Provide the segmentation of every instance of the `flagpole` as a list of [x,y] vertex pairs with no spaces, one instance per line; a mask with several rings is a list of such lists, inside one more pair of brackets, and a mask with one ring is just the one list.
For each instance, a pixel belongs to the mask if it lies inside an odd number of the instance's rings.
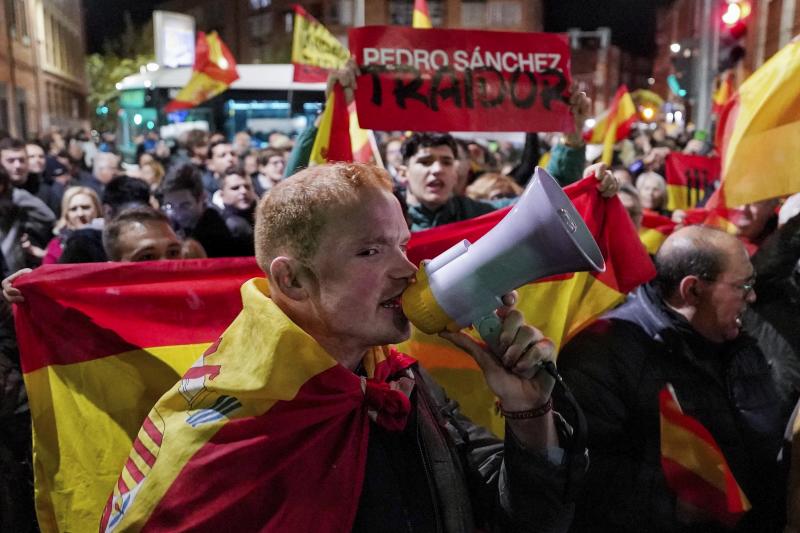
[[715,0],[703,0],[701,26],[705,31],[701,32],[700,49],[700,60],[698,64],[696,94],[696,102],[694,114],[696,129],[709,132],[711,124],[711,96],[714,74],[717,69],[717,57],[718,51],[719,29],[714,10]]

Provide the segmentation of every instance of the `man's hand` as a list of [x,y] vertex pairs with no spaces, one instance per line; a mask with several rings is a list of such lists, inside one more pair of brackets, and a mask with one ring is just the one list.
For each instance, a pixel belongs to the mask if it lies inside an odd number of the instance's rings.
[[30,240],[28,234],[22,234],[20,241],[20,245],[24,252],[28,255],[34,258],[39,260],[43,259],[46,254],[45,250],[33,244]]
[[[541,363],[548,361],[555,362],[555,346],[537,329],[524,323],[524,317],[519,311],[505,307],[497,310],[503,325],[499,340],[500,353],[492,354],[487,347],[478,343],[468,335],[462,332],[443,332],[439,334],[465,351],[476,360],[484,374],[488,385],[500,400],[506,411],[522,411],[540,407],[548,401],[554,385],[554,380],[547,372],[541,371]],[[513,295],[507,295],[505,301],[506,305],[513,305],[513,301],[509,301]]]
[[24,268],[10,275],[2,281],[3,298],[10,303],[21,303],[25,301],[20,290],[14,287],[13,286],[13,282],[22,275],[32,272],[31,268]]
[[586,120],[591,112],[591,108],[592,102],[585,92],[580,91],[576,91],[573,85],[573,90],[569,100],[569,108],[574,120],[574,131],[565,136],[564,142],[567,146],[574,147],[580,147],[584,145],[582,134],[583,127]]
[[349,58],[344,68],[332,71],[330,73],[327,80],[325,93],[327,98],[331,93],[335,84],[338,83],[343,87],[346,100],[349,105],[354,99],[354,92],[356,88],[356,79],[360,74],[358,66],[353,58]]
[[596,163],[598,164],[591,165],[584,170],[583,177],[594,176],[598,181],[597,189],[604,198],[610,198],[617,194],[620,188],[619,182],[617,179],[608,168],[605,163]]

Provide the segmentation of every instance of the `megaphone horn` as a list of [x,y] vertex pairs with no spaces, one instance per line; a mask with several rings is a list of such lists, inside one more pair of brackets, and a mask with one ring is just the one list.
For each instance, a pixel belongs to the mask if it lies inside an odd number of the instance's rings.
[[499,325],[493,311],[502,305],[501,296],[535,280],[559,274],[592,270],[605,271],[603,257],[594,239],[577,211],[558,183],[544,170],[537,167],[533,177],[514,207],[494,228],[472,245],[464,239],[427,263],[420,265],[416,282],[410,285],[402,296],[403,312],[417,328],[431,335],[445,330],[455,331],[493,316],[492,324],[478,330],[485,341]]

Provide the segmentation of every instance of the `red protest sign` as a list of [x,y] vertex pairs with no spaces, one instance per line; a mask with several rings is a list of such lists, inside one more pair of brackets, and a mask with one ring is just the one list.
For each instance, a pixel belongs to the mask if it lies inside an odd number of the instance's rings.
[[693,208],[702,200],[715,189],[720,178],[721,166],[719,157],[709,157],[685,154],[677,152],[671,152],[667,157],[665,163],[665,170],[668,194],[668,202],[667,209],[671,210]]
[[444,131],[573,131],[574,124],[566,102],[570,85],[570,50],[566,37],[558,34],[497,32],[466,30],[415,29],[402,27],[374,26],[350,29],[349,34],[350,49],[363,74],[357,80],[356,101],[359,123],[362,128],[385,130]]

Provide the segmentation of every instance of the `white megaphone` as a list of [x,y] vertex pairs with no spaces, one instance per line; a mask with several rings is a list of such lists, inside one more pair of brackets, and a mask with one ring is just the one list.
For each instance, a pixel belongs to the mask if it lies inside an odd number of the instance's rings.
[[420,331],[431,334],[447,330],[457,331],[471,324],[475,325],[482,338],[491,346],[495,345],[500,331],[500,322],[494,312],[502,303],[501,296],[538,279],[564,273],[594,270],[605,271],[604,259],[592,235],[559,184],[544,170],[537,167],[533,177],[514,207],[494,228],[472,245],[465,239],[430,261],[421,265],[414,283],[407,288],[402,297],[402,306],[405,314]]

